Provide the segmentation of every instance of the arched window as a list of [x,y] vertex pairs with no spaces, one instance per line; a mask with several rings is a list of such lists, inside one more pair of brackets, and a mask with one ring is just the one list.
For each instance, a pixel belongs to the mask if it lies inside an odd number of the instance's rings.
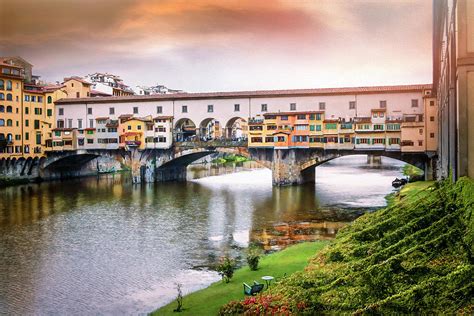
[[47,98],[47,103],[50,104],[52,103],[52,98],[53,97],[49,96]]
[[[0,140],[4,140],[5,139],[5,135],[2,133],[0,133]],[[0,119],[0,121],[1,121],[1,120]]]
[[4,119],[0,119],[0,126],[5,126],[5,123]]
[[7,133],[7,139],[8,141],[12,141],[13,140],[13,136],[10,132],[8,135]]
[[12,113],[13,111],[13,110],[12,106],[7,106],[7,113]]
[[12,94],[8,93],[7,96],[7,101],[13,101],[13,99]]
[[0,89],[3,90],[4,88],[4,80],[0,80]]
[[0,113],[6,112],[5,111],[5,106],[1,105],[0,106]]
[[5,100],[5,97],[3,93],[0,93],[0,100]]
[[12,82],[13,81],[9,80],[7,81],[6,90],[10,90],[11,92],[12,88]]
[[13,120],[9,119],[7,121],[7,126],[12,126],[13,124],[12,125],[12,121]]

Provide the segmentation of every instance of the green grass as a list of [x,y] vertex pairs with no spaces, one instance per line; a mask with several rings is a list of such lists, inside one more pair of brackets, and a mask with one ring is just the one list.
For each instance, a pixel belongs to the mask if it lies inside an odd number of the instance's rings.
[[423,176],[424,172],[424,171],[417,167],[409,164],[406,164],[402,169],[402,173],[406,176],[411,177],[409,178],[414,178]]
[[295,314],[315,315],[324,314],[333,315],[344,314],[369,315],[416,314],[450,315],[457,314],[474,315],[474,285],[472,281],[474,273],[474,179],[462,178],[455,183],[448,180],[435,183],[419,182],[407,185],[389,207],[362,216],[338,232],[336,239],[316,254],[304,271],[295,273],[270,289],[263,299],[226,304],[225,312],[251,313],[258,310],[261,314],[281,313],[289,310]]
[[316,254],[321,249],[329,243],[325,241],[318,241],[299,244],[289,247],[281,251],[262,257],[257,271],[251,271],[246,265],[236,271],[230,283],[217,282],[204,289],[185,296],[183,300],[183,305],[184,311],[180,313],[172,312],[176,307],[175,301],[155,311],[152,315],[217,315],[220,307],[231,300],[238,300],[244,298],[243,289],[243,282],[250,284],[254,280],[262,282],[261,277],[265,275],[270,275],[277,278],[281,277],[286,273],[287,276],[297,271],[301,271],[308,264],[308,260]]
[[401,190],[387,195],[385,198],[387,202],[387,207],[391,207],[396,203],[401,201],[401,199],[410,200],[416,197],[417,194],[424,191],[424,190],[433,185],[436,181],[419,181],[417,182],[409,183],[403,186]]

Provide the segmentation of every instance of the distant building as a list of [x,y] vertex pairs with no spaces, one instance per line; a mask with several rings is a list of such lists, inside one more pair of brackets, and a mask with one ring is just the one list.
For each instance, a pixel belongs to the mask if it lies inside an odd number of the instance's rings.
[[158,85],[149,87],[145,86],[136,86],[135,93],[135,94],[140,95],[152,95],[169,94],[184,93],[184,91],[183,90],[171,89],[163,85]]
[[92,84],[86,81],[82,78],[77,76],[74,76],[65,78],[62,84],[65,88],[66,93],[68,98],[81,98],[90,97],[91,95],[91,86]]
[[126,96],[135,94],[133,90],[123,82],[123,81],[119,76],[107,73],[96,73],[87,75],[84,79],[91,84],[91,88],[93,92],[91,96]]

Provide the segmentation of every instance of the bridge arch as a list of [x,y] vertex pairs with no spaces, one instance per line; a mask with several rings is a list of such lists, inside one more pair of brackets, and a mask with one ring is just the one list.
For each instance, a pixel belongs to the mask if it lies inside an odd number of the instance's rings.
[[191,119],[187,118],[181,118],[175,123],[174,132],[175,136],[175,140],[179,142],[186,141],[194,140],[196,137],[197,129],[196,125]]
[[205,141],[213,140],[222,136],[222,133],[220,123],[218,120],[212,117],[209,117],[204,119],[200,122],[199,127],[198,135],[200,139],[200,140]]
[[224,135],[226,139],[231,139],[235,140],[239,139],[243,139],[247,138],[247,120],[241,117],[236,116],[229,119],[224,127],[225,129]]
[[74,153],[69,155],[52,157],[44,160],[43,164],[43,168],[47,170],[75,170],[80,169],[83,165],[100,156],[99,154],[95,153]]

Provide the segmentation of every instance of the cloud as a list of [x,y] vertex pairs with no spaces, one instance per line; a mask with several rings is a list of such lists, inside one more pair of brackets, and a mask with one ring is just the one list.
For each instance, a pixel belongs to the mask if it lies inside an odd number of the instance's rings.
[[128,82],[137,84],[170,83],[186,90],[203,90],[301,87],[336,85],[344,85],[362,80],[358,85],[373,81],[379,82],[402,81],[412,82],[429,79],[431,70],[431,4],[426,1],[383,1],[367,0],[353,1],[331,0],[186,0],[102,0],[20,0],[16,1],[0,0],[0,51],[6,55],[17,54],[31,60],[36,70],[49,79],[57,80],[67,75],[81,75],[95,71],[118,72]]

